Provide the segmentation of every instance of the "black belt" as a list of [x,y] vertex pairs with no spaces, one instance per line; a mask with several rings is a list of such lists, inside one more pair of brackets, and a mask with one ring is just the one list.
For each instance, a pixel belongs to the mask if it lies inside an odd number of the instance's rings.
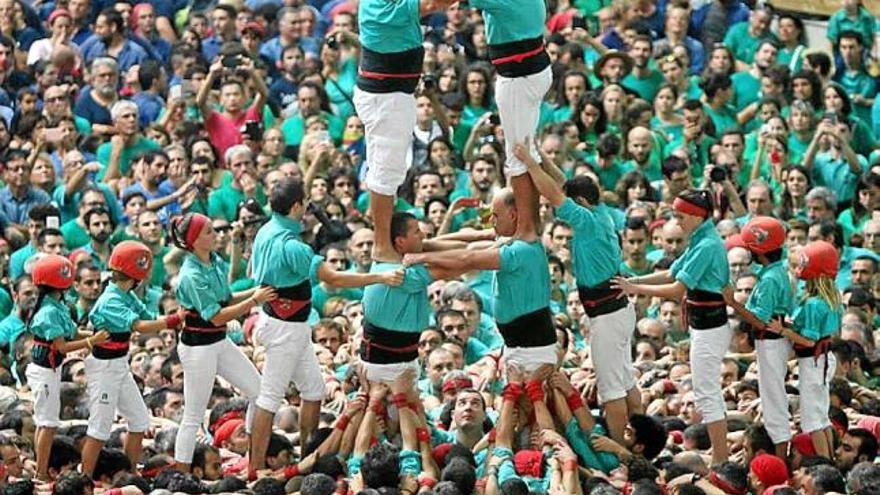
[[489,45],[488,50],[489,57],[498,74],[505,77],[524,77],[541,72],[550,65],[550,59],[544,48],[543,35],[534,38],[505,43]]
[[716,328],[722,326],[728,322],[727,307],[726,303],[722,294],[699,290],[688,290],[682,308],[682,317],[686,325],[696,330],[702,330]]
[[496,323],[507,347],[542,347],[555,344],[557,341],[555,327],[549,306],[533,312],[522,315],[507,323]]
[[364,330],[360,350],[360,356],[364,361],[374,364],[392,364],[409,362],[418,358],[418,352],[420,332],[404,332],[389,330],[375,325],[364,319],[363,324]]
[[627,306],[630,303],[626,297],[620,297],[621,290],[611,288],[611,280],[609,279],[593,287],[577,286],[579,298],[587,315],[592,318],[614,312]]
[[96,344],[92,350],[92,356],[97,359],[108,360],[126,356],[129,350],[130,332],[122,333],[110,333],[110,340],[101,344]]

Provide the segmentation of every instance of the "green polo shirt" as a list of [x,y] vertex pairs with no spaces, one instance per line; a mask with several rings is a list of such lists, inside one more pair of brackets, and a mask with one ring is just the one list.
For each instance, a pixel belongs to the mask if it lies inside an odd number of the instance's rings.
[[864,43],[872,44],[877,30],[877,23],[875,18],[865,7],[859,7],[855,18],[851,18],[843,8],[835,12],[828,21],[827,32],[827,37],[831,42],[832,46],[836,46],[839,40],[840,33],[847,30],[852,30],[860,33]]
[[147,321],[156,319],[156,315],[147,310],[146,306],[130,291],[121,290],[114,282],[110,282],[107,287],[98,299],[89,314],[89,320],[96,329],[105,330],[111,333],[128,333],[133,331],[133,325],[138,321]]
[[751,104],[760,101],[758,95],[761,89],[761,84],[760,80],[756,78],[748,71],[735,72],[731,77],[734,91],[733,105],[738,113]]
[[495,318],[498,323],[506,324],[519,317],[548,307],[550,299],[550,281],[547,256],[544,248],[540,240],[531,243],[519,240],[514,240],[500,248],[500,266],[495,275]]
[[154,261],[150,281],[150,285],[156,287],[163,287],[167,278],[167,270],[164,261],[164,257],[170,252],[171,248],[168,246],[163,246],[158,253],[154,255]]
[[570,198],[566,198],[557,210],[557,217],[570,225],[573,230],[572,252],[574,256],[574,264],[575,274],[578,286],[589,287],[594,287],[608,280],[619,273],[619,266],[622,260],[618,236],[612,219],[607,212],[608,207],[602,204],[592,208],[586,208],[576,203]]
[[88,233],[79,223],[76,218],[75,218],[63,224],[60,229],[62,233],[67,249],[71,251],[89,244],[90,240],[90,237]]
[[[139,135],[137,140],[132,146],[124,146],[120,156],[119,165],[119,172],[121,176],[128,176],[131,169],[131,160],[136,157],[150,151],[156,151],[161,149],[160,145],[151,139]],[[112,148],[112,144],[108,141],[99,146],[96,153],[98,162],[103,166],[102,170],[98,172],[97,177],[99,181],[103,180],[109,165],[110,157]]]
[[758,280],[746,304],[746,308],[760,320],[765,323],[769,322],[774,316],[790,314],[794,296],[785,263],[781,260],[762,267],[758,273]]
[[613,191],[622,177],[629,172],[639,169],[633,160],[622,162],[614,159],[609,166],[603,167],[597,164],[593,165],[594,170],[597,175],[604,190]]
[[724,45],[730,48],[733,52],[736,59],[750,65],[754,60],[754,55],[757,50],[760,43],[766,39],[771,39],[775,41],[775,36],[771,33],[756,37],[750,34],[749,29],[749,21],[744,21],[734,25],[728,29],[727,33],[724,38]]
[[[239,204],[247,199],[243,191],[234,188],[231,183],[221,187],[213,192],[209,195],[208,211],[211,218],[223,218],[230,222],[235,220]],[[268,201],[261,185],[257,185],[255,198],[260,205],[264,207]]]
[[[877,93],[877,87],[874,79],[863,69],[859,71],[843,71],[835,75],[835,81],[843,87],[851,99],[856,95],[860,95],[868,99],[873,99]],[[865,122],[872,122],[871,109],[871,105],[856,104],[853,100],[852,107],[855,115],[861,120]]]
[[251,260],[252,265],[252,277],[258,285],[267,285],[278,288],[293,287],[303,282],[311,279],[316,280],[318,275],[311,276],[312,272],[316,272],[319,265],[313,265],[313,259],[317,259],[311,247],[299,238],[303,228],[299,222],[275,213],[269,221],[259,229],[254,241]]
[[[813,169],[812,171],[814,186],[824,186],[836,192],[839,202],[847,202],[853,199],[860,174],[854,173],[843,155],[836,159],[833,158],[830,153],[820,153],[815,156]],[[867,160],[861,155],[856,155],[858,159],[862,172],[868,168]]]
[[179,274],[179,283],[176,294],[181,307],[196,311],[202,319],[209,321],[229,302],[232,296],[227,280],[228,270],[228,265],[217,253],[211,253],[211,264],[205,264],[193,254],[189,253],[184,259]]
[[650,68],[648,75],[644,77],[638,77],[631,73],[625,77],[622,81],[623,86],[637,93],[640,97],[646,101],[651,102],[655,99],[660,87],[664,84],[665,80],[664,76],[658,71]]
[[671,265],[671,272],[675,279],[681,282],[691,290],[700,290],[720,294],[728,286],[730,277],[725,246],[711,219],[707,219],[690,234],[688,249]]
[[716,136],[721,136],[726,130],[734,130],[739,128],[736,109],[731,104],[726,104],[717,110],[716,110],[709,105],[704,105],[704,109],[706,113],[710,118],[715,126]]
[[[398,332],[419,333],[428,327],[433,310],[427,295],[427,288],[434,280],[427,268],[423,265],[406,267],[404,281],[400,286],[394,287],[383,284],[373,284],[365,287],[363,302],[365,319],[378,327]],[[374,262],[371,267],[371,273],[384,273],[399,269],[402,265],[395,263]]]
[[37,337],[47,341],[51,341],[59,337],[70,339],[76,335],[76,326],[71,317],[69,309],[61,302],[50,296],[46,296],[41,306],[37,311],[30,323],[29,331]]
[[[301,115],[295,115],[286,119],[281,126],[281,130],[284,135],[286,144],[290,146],[299,146],[302,142],[305,132],[305,121]],[[319,116],[327,123],[327,130],[333,142],[338,144],[341,142],[345,126],[345,122],[338,117],[330,113],[322,111]]]
[[833,308],[823,299],[817,296],[811,296],[796,307],[792,315],[793,327],[800,335],[814,341],[834,335],[839,331],[843,312],[841,307]]

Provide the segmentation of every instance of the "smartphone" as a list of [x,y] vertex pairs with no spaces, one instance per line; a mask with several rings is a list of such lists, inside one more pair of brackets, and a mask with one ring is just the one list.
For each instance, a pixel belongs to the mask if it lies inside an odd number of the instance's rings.
[[460,200],[459,199],[459,204],[464,207],[469,208],[475,208],[480,206],[480,198],[465,198]]
[[55,127],[53,128],[47,128],[43,129],[43,134],[45,139],[47,143],[55,144],[61,142],[63,136],[63,132],[61,127]]
[[578,29],[576,28],[586,29],[587,27],[586,21],[584,17],[578,16],[576,16],[572,18],[571,25],[572,29]]
[[60,218],[57,216],[48,216],[46,219],[46,228],[60,229]]
[[328,131],[321,131],[319,132],[318,133],[318,141],[324,143],[332,143],[332,140]]

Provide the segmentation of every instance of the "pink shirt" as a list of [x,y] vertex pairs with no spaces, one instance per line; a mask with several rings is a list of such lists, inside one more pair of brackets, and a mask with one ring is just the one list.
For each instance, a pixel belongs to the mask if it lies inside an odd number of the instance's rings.
[[206,121],[206,127],[209,134],[210,141],[217,151],[219,155],[219,162],[225,167],[225,156],[226,150],[235,145],[243,143],[241,128],[249,121],[255,121],[262,122],[262,116],[256,107],[252,105],[240,116],[236,119],[230,119],[221,112],[212,111]]

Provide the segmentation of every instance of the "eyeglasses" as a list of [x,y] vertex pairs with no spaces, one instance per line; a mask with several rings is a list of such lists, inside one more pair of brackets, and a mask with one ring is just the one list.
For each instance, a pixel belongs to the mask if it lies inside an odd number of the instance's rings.
[[223,225],[219,226],[215,226],[214,228],[215,232],[219,233],[223,233],[228,232],[232,230],[232,226],[230,225]]

